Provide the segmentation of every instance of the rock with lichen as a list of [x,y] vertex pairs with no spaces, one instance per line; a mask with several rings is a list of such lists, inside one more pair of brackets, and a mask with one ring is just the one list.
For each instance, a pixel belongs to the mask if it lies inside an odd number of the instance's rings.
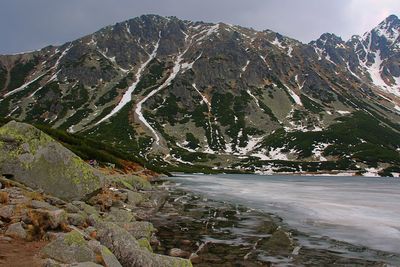
[[12,121],[0,128],[0,172],[5,175],[34,189],[38,190],[42,190],[47,193],[65,200],[83,199],[100,188],[102,184],[103,180],[102,176],[93,168],[73,153],[44,133],[33,126],[23,123]]
[[80,233],[76,231],[72,231],[68,233],[60,236],[56,239],[47,245],[42,249],[42,254],[47,257],[62,263],[67,263],[90,262],[95,262],[95,253],[91,250],[86,241]]
[[97,225],[98,229],[97,237],[101,244],[109,248],[114,254],[122,265],[123,266],[152,266],[156,267],[160,266],[174,266],[191,267],[192,265],[189,260],[167,256],[155,254],[151,252],[147,249],[142,247],[136,239],[126,230],[111,222],[102,222]]
[[128,231],[131,235],[137,239],[145,238],[149,240],[151,239],[152,234],[156,232],[156,230],[153,225],[152,223],[144,221],[136,221],[138,222],[125,223],[121,225],[124,229]]

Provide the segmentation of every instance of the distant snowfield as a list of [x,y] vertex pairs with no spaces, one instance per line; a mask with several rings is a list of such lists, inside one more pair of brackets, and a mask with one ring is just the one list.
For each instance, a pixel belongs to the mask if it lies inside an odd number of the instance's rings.
[[259,209],[279,215],[290,226],[311,235],[326,236],[338,240],[375,249],[393,253],[400,253],[400,197],[400,180],[396,178],[335,177],[274,176],[240,175],[179,175],[171,179],[179,183],[179,187],[189,191],[200,193],[217,200],[229,201],[236,204],[243,204],[255,209]]

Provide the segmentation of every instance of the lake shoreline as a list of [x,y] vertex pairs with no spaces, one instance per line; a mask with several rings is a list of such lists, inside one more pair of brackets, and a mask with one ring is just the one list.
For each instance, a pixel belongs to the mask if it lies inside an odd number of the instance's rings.
[[[285,253],[280,252],[276,254],[271,253],[267,247],[258,248],[257,240],[252,244],[253,248],[256,243],[256,252],[252,259],[254,264],[260,262],[267,264],[278,264],[276,261],[283,263],[290,258],[292,263],[301,264],[304,262],[313,262],[317,265],[323,265],[338,261],[342,264],[357,264],[354,266],[381,266],[381,264],[400,264],[400,255],[377,250],[360,245],[335,240],[323,235],[311,235],[295,228],[289,225],[287,221],[272,210],[269,212],[265,210],[251,209],[251,205],[243,205],[243,202],[237,201],[222,200],[221,198],[215,198],[209,194],[204,194],[199,191],[195,184],[182,186],[181,182],[188,177],[181,174],[173,173],[181,177],[177,180],[171,177],[166,179],[168,184],[170,195],[165,209],[160,210],[161,217],[166,214],[179,214],[180,222],[187,225],[191,225],[194,220],[205,220],[209,213],[205,207],[213,206],[216,203],[225,209],[230,209],[232,213],[235,207],[234,203],[251,211],[250,213],[243,215],[246,219],[239,219],[233,213],[233,217],[228,218],[230,222],[239,222],[236,226],[231,229],[226,229],[226,234],[221,237],[228,240],[238,238],[236,231],[251,231],[257,228],[240,225],[240,220],[251,221],[255,224],[259,223],[264,220],[273,218],[273,221],[291,237],[292,245]],[[175,242],[178,238],[169,236],[167,228],[160,224],[153,221],[161,236],[162,243],[178,245],[180,244]],[[209,233],[203,236],[200,233],[205,229],[193,227],[189,236],[198,236],[203,243],[207,240],[204,236],[212,236],[217,233]],[[239,261],[243,259],[244,255],[239,253],[236,257],[229,254],[225,257],[232,257]],[[221,236],[218,238],[212,238],[208,241],[215,242],[221,247],[220,240]],[[183,232],[179,239],[184,240],[188,233]],[[254,219],[252,212],[258,212],[258,219]],[[252,232],[252,236],[262,235],[262,232]],[[244,245],[241,249],[247,251],[251,246]],[[226,248],[231,247],[231,251],[236,251],[232,248],[232,244],[225,244]],[[264,242],[270,237],[263,236],[261,243]],[[195,175],[189,175],[193,179],[200,179]],[[246,239],[250,236],[242,235],[238,235],[242,238]],[[197,210],[194,214],[186,214],[193,210]],[[216,220],[211,215],[210,221]],[[213,177],[216,175],[208,175],[208,177]],[[220,248],[221,252],[226,250]],[[306,178],[310,176],[305,176],[301,178]],[[221,196],[225,193],[221,191]],[[265,251],[266,255],[261,255]],[[221,222],[216,221],[217,225]],[[206,201],[202,201],[205,197]]]

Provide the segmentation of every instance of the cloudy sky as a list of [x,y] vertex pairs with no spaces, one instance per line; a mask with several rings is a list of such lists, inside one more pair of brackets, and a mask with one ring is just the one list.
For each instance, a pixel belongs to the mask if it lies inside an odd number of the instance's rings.
[[93,32],[104,26],[108,25],[144,14],[158,14],[192,20],[199,20],[213,22],[225,22],[254,28],[259,30],[270,29],[305,42],[318,38],[323,32],[332,32],[346,39],[355,34],[361,34],[375,26],[390,14],[400,15],[400,0],[395,0],[0,0],[0,54],[13,53],[41,48],[50,44],[61,44],[65,42]]

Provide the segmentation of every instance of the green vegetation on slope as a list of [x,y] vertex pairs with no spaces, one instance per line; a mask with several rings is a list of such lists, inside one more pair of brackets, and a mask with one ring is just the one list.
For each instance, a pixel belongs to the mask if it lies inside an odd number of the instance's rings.
[[15,65],[11,70],[10,76],[11,74],[10,82],[8,86],[8,91],[15,89],[24,84],[25,80],[28,75],[34,68],[37,63],[37,60],[31,60],[27,62],[20,62]]
[[355,112],[352,116],[341,118],[339,122],[330,126],[326,130],[318,132],[285,132],[282,128],[264,139],[263,144],[264,147],[285,147],[288,149],[294,149],[299,152],[301,157],[310,157],[315,144],[324,143],[331,144],[325,149],[324,156],[337,156],[341,158],[345,158],[349,157],[364,162],[373,166],[380,162],[386,162],[394,164],[400,164],[400,155],[396,150],[400,143],[400,134],[394,130],[381,124],[377,119],[363,112]]

